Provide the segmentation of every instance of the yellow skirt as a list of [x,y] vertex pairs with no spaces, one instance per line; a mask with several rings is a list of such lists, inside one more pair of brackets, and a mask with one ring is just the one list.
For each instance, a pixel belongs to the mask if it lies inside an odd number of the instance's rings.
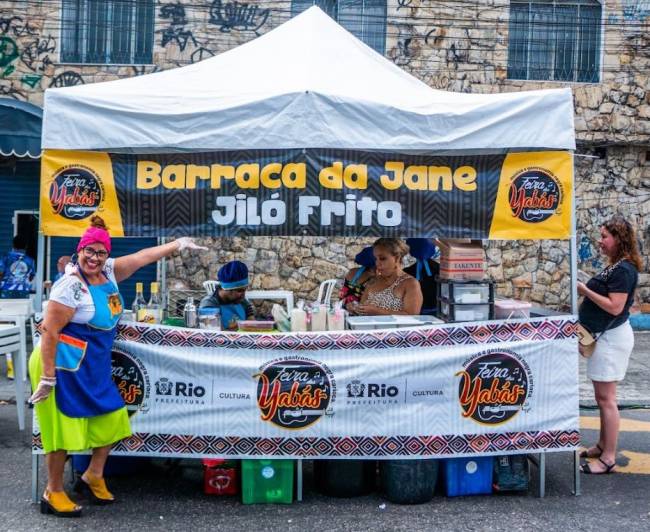
[[[60,450],[73,451],[80,451],[110,445],[132,435],[126,406],[109,413],[86,418],[74,418],[66,416],[57,407],[54,389],[47,399],[34,405],[40,429],[43,449],[47,453]],[[35,390],[40,380],[42,371],[41,355],[39,343],[31,354],[29,362],[29,371],[32,389]]]

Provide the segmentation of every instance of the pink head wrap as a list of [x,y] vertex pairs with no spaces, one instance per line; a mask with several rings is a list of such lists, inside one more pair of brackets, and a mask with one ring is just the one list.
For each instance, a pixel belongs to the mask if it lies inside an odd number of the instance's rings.
[[102,243],[104,246],[109,254],[111,250],[111,242],[109,233],[105,229],[97,227],[89,227],[82,236],[77,247],[77,252],[81,251],[85,247],[94,243]]

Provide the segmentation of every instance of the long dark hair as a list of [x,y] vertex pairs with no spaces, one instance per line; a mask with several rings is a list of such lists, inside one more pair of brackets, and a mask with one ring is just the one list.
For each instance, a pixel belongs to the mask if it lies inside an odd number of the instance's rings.
[[624,217],[618,215],[613,217],[602,225],[617,241],[617,255],[611,259],[613,264],[624,259],[632,263],[638,271],[641,271],[643,266],[641,257],[638,248],[636,234],[633,227]]

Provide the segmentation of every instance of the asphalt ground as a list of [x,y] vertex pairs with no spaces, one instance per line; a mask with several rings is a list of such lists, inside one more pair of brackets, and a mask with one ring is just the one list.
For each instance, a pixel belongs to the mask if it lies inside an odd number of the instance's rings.
[[[202,491],[202,470],[199,461],[187,460],[172,462],[157,460],[136,474],[108,479],[109,486],[120,500],[113,506],[92,506],[79,499],[85,507],[81,519],[64,519],[42,515],[31,501],[31,464],[30,431],[20,432],[16,428],[15,405],[3,402],[0,406],[0,502],[0,527],[6,531],[61,530],[164,530],[168,531],[211,530],[428,530],[472,531],[477,530],[650,530],[650,410],[623,410],[618,472],[612,475],[594,476],[581,475],[582,495],[572,496],[572,453],[547,454],[546,498],[536,498],[536,473],[533,469],[529,492],[481,496],[448,498],[438,493],[430,503],[409,506],[393,504],[385,500],[380,493],[355,498],[339,499],[320,495],[314,488],[311,464],[306,462],[304,500],[290,505],[243,505],[237,497],[205,496]],[[592,411],[582,411],[583,444],[591,444],[596,440],[598,419]],[[68,467],[66,481],[71,491],[71,475]]]
[[[616,474],[597,476],[581,475],[582,495],[573,496],[573,458],[570,452],[547,454],[546,498],[536,498],[537,471],[533,467],[529,492],[481,496],[448,498],[443,496],[440,481],[435,498],[427,504],[408,506],[390,503],[377,492],[363,497],[340,499],[320,495],[314,487],[311,463],[306,461],[304,500],[290,505],[243,505],[237,497],[217,497],[204,495],[202,491],[202,470],[199,460],[173,461],[157,460],[136,474],[108,479],[109,486],[119,499],[115,505],[102,507],[84,504],[84,516],[79,519],[64,519],[42,515],[31,501],[31,420],[25,432],[18,431],[12,383],[4,378],[4,362],[0,366],[0,529],[9,531],[56,530],[167,530],[330,530],[442,530],[446,531],[521,530],[650,530],[650,409],[623,409]],[[637,332],[635,348],[626,380],[620,387],[619,400],[624,407],[650,405],[650,335]],[[580,412],[583,444],[591,445],[596,441],[598,425],[597,411],[585,409]],[[591,386],[582,376],[581,381],[581,405],[593,404]],[[66,480],[71,491],[71,476],[68,465]]]

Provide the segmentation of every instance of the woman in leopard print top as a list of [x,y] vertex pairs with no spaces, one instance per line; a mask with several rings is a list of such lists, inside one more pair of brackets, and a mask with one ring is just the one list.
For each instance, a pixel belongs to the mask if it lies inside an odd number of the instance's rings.
[[408,247],[401,240],[394,238],[380,238],[373,245],[375,260],[376,277],[368,282],[360,303],[351,312],[360,315],[390,315],[394,314],[409,315],[416,315],[420,313],[423,300],[420,284],[415,278],[405,273],[402,268],[403,257],[408,253]]

